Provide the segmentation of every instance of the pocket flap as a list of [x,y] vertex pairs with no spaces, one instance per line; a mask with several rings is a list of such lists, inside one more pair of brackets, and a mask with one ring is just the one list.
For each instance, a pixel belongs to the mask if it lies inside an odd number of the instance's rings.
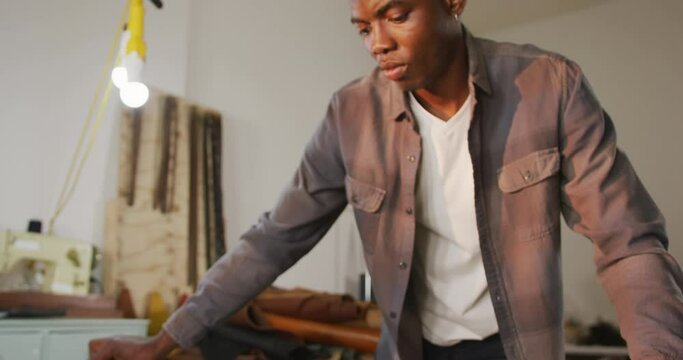
[[524,188],[535,184],[551,176],[559,171],[560,159],[558,148],[555,147],[534,152],[520,159],[511,162],[505,165],[498,170],[498,184],[500,189],[506,193],[510,193],[518,191]]
[[373,213],[378,211],[383,201],[386,191],[382,189],[365,183],[355,179],[347,175],[345,179],[347,198],[348,202],[354,207],[367,212]]

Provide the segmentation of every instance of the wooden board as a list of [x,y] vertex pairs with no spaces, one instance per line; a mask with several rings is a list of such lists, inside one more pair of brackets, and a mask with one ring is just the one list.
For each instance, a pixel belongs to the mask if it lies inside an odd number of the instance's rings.
[[[104,283],[105,293],[114,295],[124,285],[129,288],[136,313],[140,316],[145,314],[146,298],[151,291],[159,292],[170,312],[175,309],[180,296],[193,290],[188,278],[189,230],[190,161],[190,115],[193,108],[201,112],[216,112],[178,98],[172,98],[178,105],[177,124],[169,135],[174,137],[175,147],[173,165],[169,171],[172,206],[164,212],[154,206],[163,155],[162,140],[165,101],[169,95],[152,90],[148,103],[142,109],[138,146],[133,144],[133,111],[123,109],[119,149],[118,196],[107,203],[104,257]],[[196,271],[200,277],[206,270],[205,249],[200,245],[197,249]],[[205,244],[203,215],[201,210],[197,215],[197,244]],[[200,201],[204,190],[200,185],[196,190]]]

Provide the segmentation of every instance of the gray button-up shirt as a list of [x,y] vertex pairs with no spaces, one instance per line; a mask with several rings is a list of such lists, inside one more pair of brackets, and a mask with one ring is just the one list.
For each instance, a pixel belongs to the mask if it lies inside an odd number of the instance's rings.
[[[637,177],[625,155],[617,149],[613,123],[601,107],[578,66],[563,57],[528,46],[511,45],[475,38],[465,33],[471,83],[475,90],[476,104],[468,139],[474,170],[476,216],[487,280],[507,357],[511,359],[563,359],[562,283],[560,269],[560,213],[572,229],[592,239],[599,279],[617,309],[621,330],[634,359],[683,359],[683,278],[680,267],[668,252],[663,217]],[[333,96],[325,118],[307,146],[296,174],[277,202],[206,275],[195,294],[164,326],[177,343],[187,348],[199,340],[208,328],[238,309],[304,255],[319,241],[348,203],[353,207],[377,300],[385,319],[377,357],[382,358],[422,359],[422,335],[410,281],[415,235],[415,192],[421,148],[419,131],[407,104],[406,94],[377,71],[344,87]]]

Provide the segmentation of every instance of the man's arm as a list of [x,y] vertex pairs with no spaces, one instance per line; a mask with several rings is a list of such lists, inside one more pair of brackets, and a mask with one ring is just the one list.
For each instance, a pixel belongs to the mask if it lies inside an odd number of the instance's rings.
[[563,178],[562,195],[563,214],[568,224],[573,230],[590,238],[594,244],[594,258],[599,279],[617,310],[622,336],[626,339],[631,357],[637,359],[683,359],[683,276],[679,265],[667,251],[668,243],[663,216],[636,175],[626,156],[617,147],[614,126],[608,115],[603,111],[584,76],[576,64],[568,62],[564,74],[566,92],[560,127]]

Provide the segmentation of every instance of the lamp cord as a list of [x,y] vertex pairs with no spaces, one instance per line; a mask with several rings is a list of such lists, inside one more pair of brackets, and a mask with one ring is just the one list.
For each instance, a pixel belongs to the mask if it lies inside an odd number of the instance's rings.
[[[100,76],[99,82],[90,105],[76,148],[72,157],[66,177],[54,212],[48,223],[48,234],[53,234],[54,224],[56,220],[68,203],[73,195],[79,180],[84,165],[92,150],[98,130],[101,124],[111,91],[112,85],[110,73],[114,66],[120,62],[120,58],[117,51],[119,45],[121,34],[130,5],[127,0],[123,13],[117,27],[114,38],[110,47],[105,64]],[[88,129],[90,129],[90,134],[87,146],[79,161],[79,156],[83,147]],[[100,103],[94,123],[91,130],[91,123],[98,99]],[[101,90],[105,87],[103,97]]]

